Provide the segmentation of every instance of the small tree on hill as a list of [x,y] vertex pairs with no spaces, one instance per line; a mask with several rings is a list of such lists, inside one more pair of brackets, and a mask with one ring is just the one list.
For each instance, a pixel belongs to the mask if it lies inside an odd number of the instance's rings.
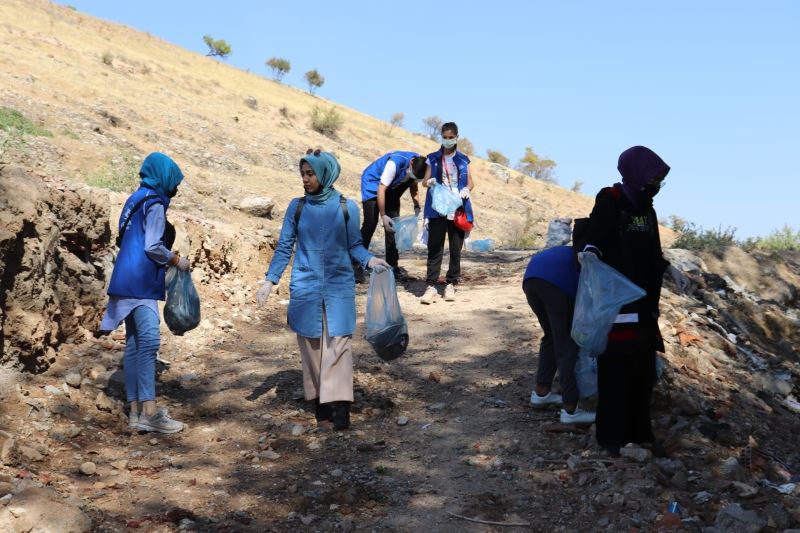
[[317,89],[323,86],[325,81],[324,77],[315,69],[313,69],[305,73],[305,79],[308,84],[309,88],[309,94],[314,95]]
[[549,159],[543,159],[530,147],[526,147],[524,156],[520,160],[517,167],[519,171],[529,176],[539,180],[552,183],[557,182],[553,174],[556,166],[556,162]]
[[466,137],[459,137],[457,145],[458,146],[458,150],[467,155],[474,155],[474,146],[472,142]]
[[390,125],[389,134],[390,136],[392,131],[395,126],[402,127],[404,120],[404,112],[397,112],[392,115],[390,121]]
[[206,55],[212,57],[217,56],[223,58],[225,58],[232,53],[231,46],[223,39],[216,40],[206,33],[203,38],[204,43],[209,47],[209,51]]
[[490,162],[505,166],[507,167],[510,166],[510,162],[509,158],[499,151],[487,149],[487,158]]
[[443,124],[443,120],[437,116],[430,116],[423,119],[423,124],[424,130],[427,136],[432,140],[436,141],[439,139],[441,127]]
[[272,72],[273,79],[278,82],[281,82],[284,76],[289,73],[291,68],[290,61],[284,58],[273,57],[264,63],[269,67]]

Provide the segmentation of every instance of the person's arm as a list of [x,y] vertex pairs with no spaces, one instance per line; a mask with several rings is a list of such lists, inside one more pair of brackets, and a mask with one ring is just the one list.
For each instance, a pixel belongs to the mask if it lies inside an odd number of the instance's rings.
[[159,265],[166,265],[175,266],[179,261],[179,256],[166,248],[163,242],[163,237],[166,223],[165,212],[163,204],[157,203],[152,203],[147,209],[145,213],[144,230],[145,228],[145,252],[148,257]]
[[467,182],[467,186],[470,191],[472,191],[474,187],[474,183],[471,170],[469,163],[467,165],[467,178],[468,178]]
[[293,199],[285,213],[279,240],[265,277],[267,281],[277,284],[281,277],[291,258],[296,240],[297,236],[297,229],[295,223],[295,214],[299,200]]
[[428,188],[432,186],[435,182],[435,178],[432,177],[432,168],[429,160],[426,158],[426,169],[424,177],[422,181],[424,187]]
[[596,197],[595,204],[589,218],[587,233],[586,243],[583,249],[578,251],[591,251],[602,258],[603,253],[608,250],[613,246],[612,240],[616,235],[615,227],[617,223],[617,202],[609,192],[602,191]]
[[377,197],[377,205],[381,219],[385,214],[385,198],[387,186],[382,183],[378,186]]
[[411,196],[416,216],[418,216],[421,208],[420,206],[419,193],[419,187],[417,183],[411,183],[409,189],[410,196]]

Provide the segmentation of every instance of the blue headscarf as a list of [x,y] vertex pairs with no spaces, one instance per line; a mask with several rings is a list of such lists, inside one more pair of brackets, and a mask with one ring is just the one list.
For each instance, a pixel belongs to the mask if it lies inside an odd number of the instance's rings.
[[141,180],[141,185],[145,185],[167,198],[173,197],[177,191],[178,186],[184,177],[178,165],[169,157],[163,153],[153,152],[147,156],[143,162],[139,173]]
[[308,154],[300,160],[300,165],[301,169],[304,162],[309,164],[313,170],[320,184],[320,188],[319,192],[314,194],[306,193],[306,200],[315,203],[322,203],[328,200],[332,196],[339,193],[333,188],[334,182],[339,178],[341,168],[336,158],[331,153],[317,151]]

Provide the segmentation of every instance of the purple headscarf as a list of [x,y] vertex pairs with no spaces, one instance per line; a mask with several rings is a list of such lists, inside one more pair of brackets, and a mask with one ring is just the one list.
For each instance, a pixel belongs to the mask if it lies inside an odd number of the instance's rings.
[[622,176],[622,188],[626,196],[636,207],[640,207],[645,202],[651,199],[642,194],[642,190],[652,179],[663,179],[671,169],[655,152],[644,146],[635,146],[626,150],[619,156],[618,165],[618,170]]

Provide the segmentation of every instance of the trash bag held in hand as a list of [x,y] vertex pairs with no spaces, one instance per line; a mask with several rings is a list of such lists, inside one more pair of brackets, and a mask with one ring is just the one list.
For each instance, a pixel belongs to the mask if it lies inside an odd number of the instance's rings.
[[442,216],[448,216],[454,213],[458,208],[462,206],[462,200],[459,194],[446,185],[438,184],[438,183],[433,186],[431,191],[432,205],[433,209]]
[[365,337],[380,358],[386,361],[391,361],[403,354],[408,346],[409,338],[406,321],[402,314],[396,291],[394,275],[391,268],[378,273],[372,270],[368,292],[365,320]]
[[588,353],[585,349],[580,349],[575,366],[575,376],[580,398],[586,398],[596,395],[598,391],[597,374],[597,362],[596,358]]
[[417,235],[418,218],[414,215],[410,215],[402,217],[393,217],[396,247],[399,252],[405,252],[411,250]]
[[571,331],[571,335],[574,341],[591,355],[598,355],[604,352],[607,346],[608,336],[621,307],[626,304],[637,300],[645,296],[646,292],[613,268],[603,262],[592,253],[580,253],[581,269]]
[[199,296],[192,281],[190,272],[181,271],[174,267],[168,269],[166,277],[167,294],[164,310],[164,320],[171,332],[176,335],[180,336],[198,326],[201,321]]

